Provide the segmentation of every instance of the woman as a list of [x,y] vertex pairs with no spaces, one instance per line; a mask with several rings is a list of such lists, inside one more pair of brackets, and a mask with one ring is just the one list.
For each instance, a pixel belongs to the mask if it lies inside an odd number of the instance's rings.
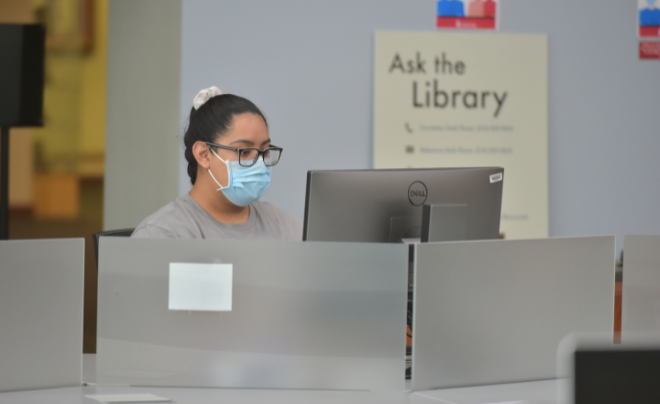
[[204,238],[302,240],[302,226],[300,222],[284,211],[266,202],[258,201],[270,184],[271,167],[279,161],[282,149],[271,144],[266,119],[258,108],[249,100],[230,94],[223,95],[216,86],[201,91],[195,98],[184,140],[188,171],[193,187],[189,193],[173,201],[145,219],[135,230],[132,237],[153,238]]

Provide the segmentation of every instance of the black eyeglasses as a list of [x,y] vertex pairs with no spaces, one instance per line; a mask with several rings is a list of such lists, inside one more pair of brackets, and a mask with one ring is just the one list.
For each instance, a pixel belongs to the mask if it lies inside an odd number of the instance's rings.
[[208,142],[203,142],[210,146],[235,151],[238,153],[238,160],[240,165],[246,167],[251,167],[259,160],[259,156],[263,156],[263,160],[266,166],[273,166],[277,164],[281,156],[283,149],[276,146],[270,146],[263,150],[260,150],[256,148],[235,148]]

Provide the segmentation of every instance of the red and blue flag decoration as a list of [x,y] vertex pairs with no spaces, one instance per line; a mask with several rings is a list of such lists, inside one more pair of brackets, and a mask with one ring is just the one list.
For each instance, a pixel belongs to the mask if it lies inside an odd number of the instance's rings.
[[464,29],[496,29],[497,14],[499,6],[499,0],[437,0],[437,15],[436,26],[439,28]]
[[638,14],[639,36],[645,38],[660,38],[660,1],[656,0],[638,0]]

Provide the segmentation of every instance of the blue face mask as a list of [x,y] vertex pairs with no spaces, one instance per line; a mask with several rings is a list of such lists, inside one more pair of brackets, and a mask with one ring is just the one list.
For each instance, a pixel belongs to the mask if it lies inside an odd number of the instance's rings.
[[234,204],[238,206],[246,206],[261,198],[268,188],[270,184],[271,174],[271,168],[266,166],[261,156],[253,166],[249,167],[241,166],[238,161],[230,161],[221,159],[212,148],[213,154],[226,164],[228,173],[228,186],[222,186],[216,179],[211,172],[210,167],[208,171],[219,187],[217,191],[221,190],[226,197]]

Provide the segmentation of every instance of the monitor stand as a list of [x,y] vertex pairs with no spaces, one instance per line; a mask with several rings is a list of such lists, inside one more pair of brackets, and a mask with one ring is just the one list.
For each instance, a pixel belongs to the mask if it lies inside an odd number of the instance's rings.
[[431,242],[452,241],[467,240],[467,204],[432,204],[423,206],[423,210],[421,236],[421,242]]
[[422,226],[422,217],[418,216],[407,216],[403,217],[390,217],[390,224],[389,243],[400,243],[404,240],[413,239],[417,239],[418,243],[421,236]]

